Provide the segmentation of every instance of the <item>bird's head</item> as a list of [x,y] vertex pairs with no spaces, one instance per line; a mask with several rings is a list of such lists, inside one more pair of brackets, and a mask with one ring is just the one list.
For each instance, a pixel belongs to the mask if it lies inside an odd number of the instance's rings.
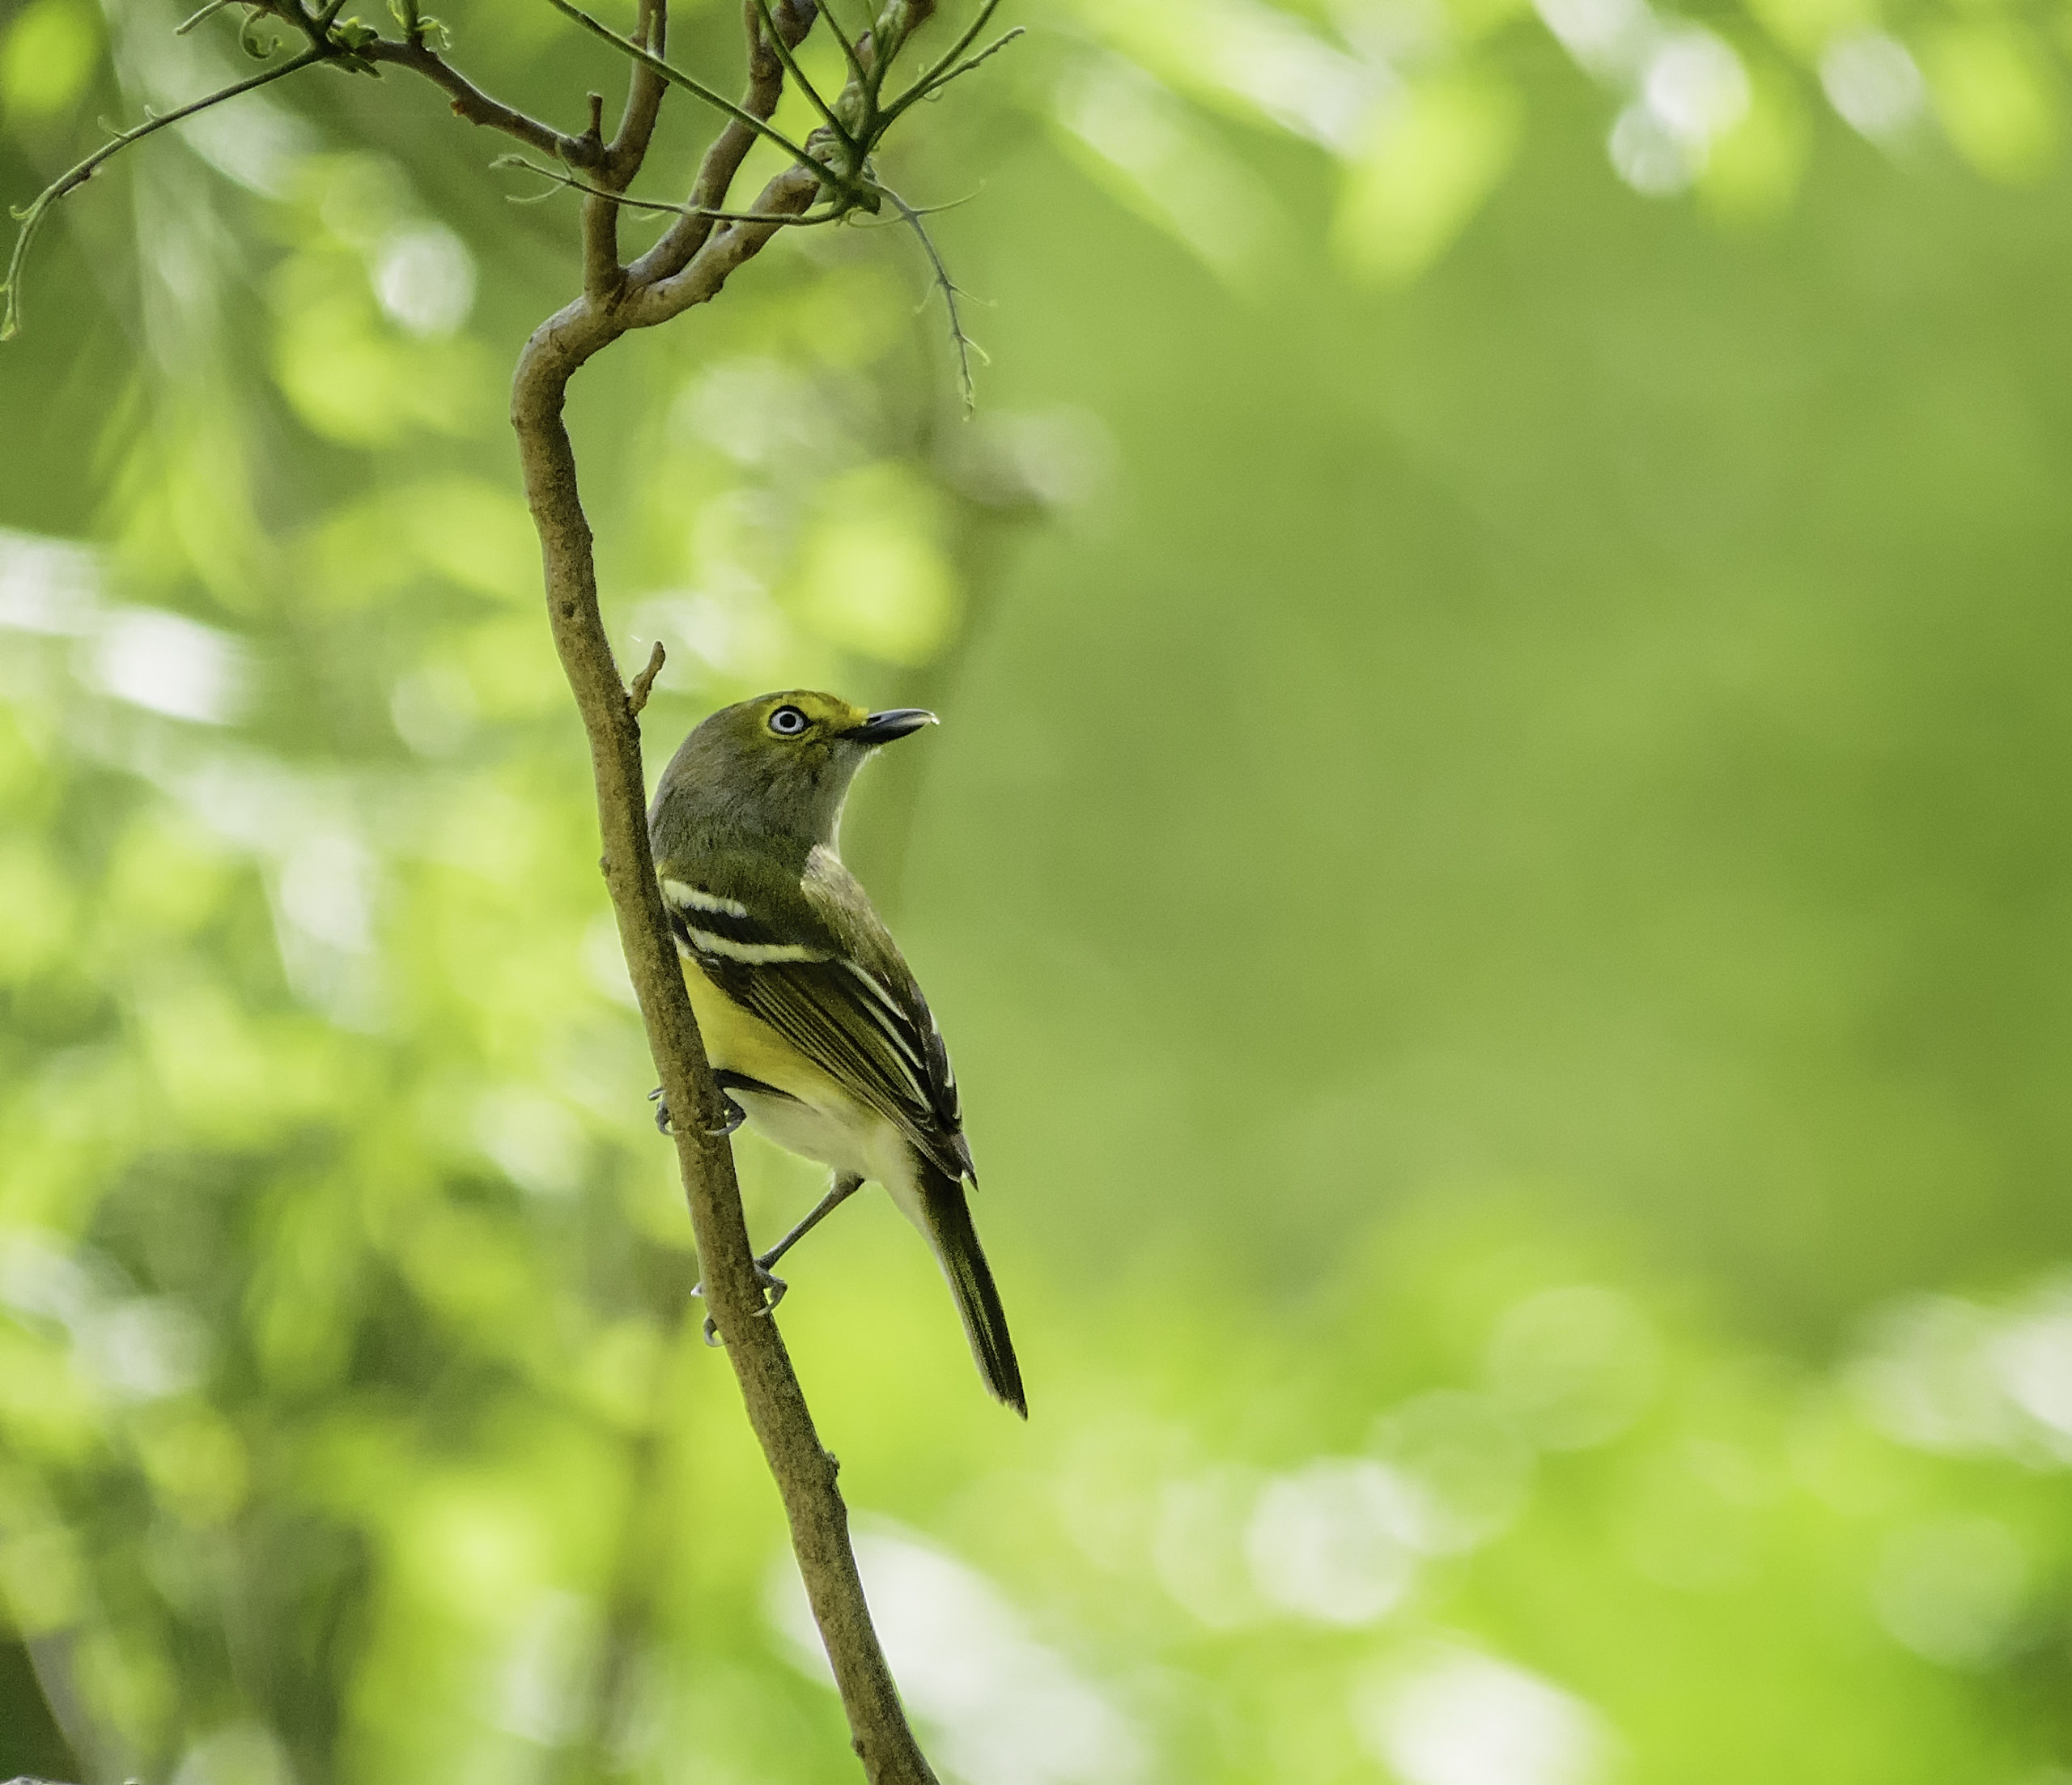
[[762,695],[712,713],[689,734],[660,779],[650,820],[659,846],[672,827],[713,827],[792,840],[809,848],[815,844],[833,846],[843,801],[856,771],[877,747],[936,721],[936,715],[919,708],[898,708],[872,712],[826,693],[795,690]]

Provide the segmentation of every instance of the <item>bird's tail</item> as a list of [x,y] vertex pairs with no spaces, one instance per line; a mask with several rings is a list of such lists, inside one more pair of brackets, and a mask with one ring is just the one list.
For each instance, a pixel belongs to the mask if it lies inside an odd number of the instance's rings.
[[951,1289],[978,1368],[990,1392],[1025,1419],[1028,1409],[1021,1377],[1000,1296],[973,1223],[964,1184],[927,1160],[918,1161],[919,1201],[928,1236]]

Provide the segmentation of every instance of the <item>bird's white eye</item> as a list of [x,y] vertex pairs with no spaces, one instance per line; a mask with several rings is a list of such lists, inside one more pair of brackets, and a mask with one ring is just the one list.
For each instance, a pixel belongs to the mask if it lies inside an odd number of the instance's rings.
[[782,737],[796,737],[808,729],[809,720],[801,710],[792,705],[784,705],[777,708],[770,715],[767,723],[772,732]]

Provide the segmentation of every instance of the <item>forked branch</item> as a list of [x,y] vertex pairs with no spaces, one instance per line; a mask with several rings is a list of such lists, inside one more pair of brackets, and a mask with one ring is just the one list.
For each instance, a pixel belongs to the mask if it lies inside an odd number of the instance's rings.
[[1025,34],[1024,28],[1015,27],[972,56],[965,55],[996,13],[1000,0],[987,0],[968,27],[947,53],[917,79],[911,87],[885,108],[887,120],[894,119],[919,100],[933,96],[960,75],[977,67],[1012,41]]
[[[10,210],[19,226],[0,291],[0,342],[11,338],[19,331],[23,274],[33,242],[55,207],[117,154],[159,131],[314,66],[327,64],[350,71],[378,74],[382,66],[399,66],[423,76],[448,93],[453,113],[478,125],[494,128],[575,167],[590,167],[602,159],[603,146],[594,136],[568,136],[483,92],[431,48],[414,0],[405,0],[405,33],[401,39],[389,39],[355,20],[338,21],[342,0],[331,0],[321,12],[309,11],[299,0],[238,0],[247,10],[246,32],[260,19],[272,19],[297,30],[308,41],[305,49],[272,66],[163,114],[149,114],[141,123],[121,131],[45,187],[28,205]],[[176,28],[184,34],[221,11],[227,0],[211,0]]]
[[959,297],[969,295],[955,283],[923,220],[926,212],[913,206],[887,186],[877,189],[894,208],[919,240],[930,266],[934,286],[940,291],[945,308],[953,347],[957,356],[960,393],[966,415],[975,409],[975,391],[970,366],[970,356],[974,351],[985,357],[984,351],[964,332],[958,304]]
[[[741,105],[676,67],[643,45],[614,31],[568,0],[548,0],[555,9],[602,40],[615,46],[649,74],[686,91],[784,151],[801,166],[816,172],[825,171],[803,148],[770,125],[767,119]],[[788,66],[788,49],[784,57]]]

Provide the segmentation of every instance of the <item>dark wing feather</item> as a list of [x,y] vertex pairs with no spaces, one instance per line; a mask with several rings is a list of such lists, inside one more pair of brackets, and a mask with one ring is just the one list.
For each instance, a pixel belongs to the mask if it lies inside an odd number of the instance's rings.
[[1025,1419],[1029,1416],[1025,1392],[1000,1298],[974,1225],[963,1184],[924,1162],[918,1175],[922,1208],[930,1239],[953,1293],[976,1364],[990,1392]]
[[667,899],[680,947],[723,992],[757,1015],[856,1097],[897,1125],[920,1154],[954,1179],[976,1178],[961,1129],[961,1104],[945,1046],[919,986],[858,883],[830,852],[817,850],[802,883],[696,891],[704,903],[687,907],[679,895]]

